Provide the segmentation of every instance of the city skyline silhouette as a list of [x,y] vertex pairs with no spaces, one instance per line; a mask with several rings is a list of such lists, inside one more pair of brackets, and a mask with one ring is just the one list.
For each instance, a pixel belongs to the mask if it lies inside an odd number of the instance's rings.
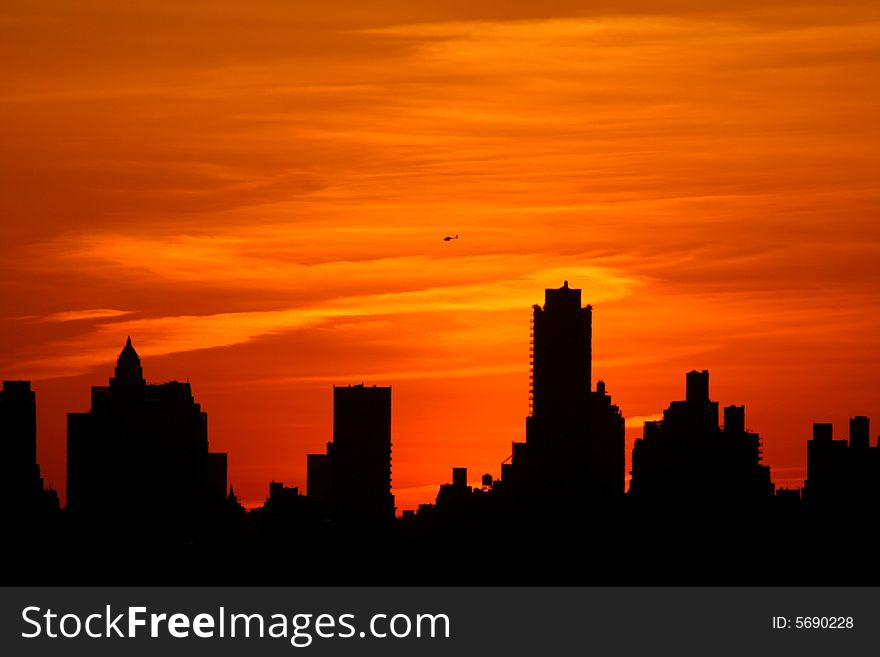
[[[395,429],[408,438],[395,453],[394,495],[398,509],[417,509],[449,475],[447,462],[468,463],[471,474],[497,471],[528,409],[527,319],[540,290],[574,280],[603,313],[595,328],[594,380],[604,379],[627,420],[626,472],[644,419],[656,419],[680,392],[683,371],[708,369],[717,400],[748,406],[747,427],[765,435],[764,458],[779,485],[800,486],[807,474],[804,441],[812,428],[802,409],[843,429],[852,415],[880,417],[880,344],[873,337],[880,318],[878,155],[877,90],[865,83],[880,73],[879,30],[863,0],[845,0],[826,10],[789,1],[656,4],[641,0],[406,4],[393,0],[292,4],[255,0],[246,6],[184,7],[162,1],[7,6],[9,79],[0,93],[4,150],[0,168],[0,370],[5,378],[31,380],[39,395],[37,431],[41,476],[65,498],[66,412],[90,409],[89,389],[106,383],[126,336],[131,335],[153,382],[190,380],[210,421],[215,451],[240,454],[228,471],[245,506],[261,506],[277,461],[290,464],[282,483],[301,487],[308,474],[300,453],[322,453],[331,436],[333,384],[395,385]],[[460,435],[463,421],[480,440]]]
[[[64,553],[94,567],[110,567],[103,577],[181,577],[191,581],[264,581],[291,554],[315,566],[307,581],[334,584],[350,577],[369,579],[377,573],[360,571],[364,560],[407,567],[390,579],[405,582],[410,568],[427,582],[469,577],[481,582],[531,583],[545,577],[561,583],[657,581],[669,575],[645,560],[617,572],[628,560],[649,554],[673,566],[688,583],[709,583],[743,576],[754,582],[789,581],[793,573],[767,572],[777,559],[764,553],[770,540],[811,541],[800,553],[801,563],[850,551],[874,529],[869,519],[880,499],[880,438],[871,440],[869,417],[851,417],[848,440],[835,440],[832,424],[817,422],[806,445],[809,475],[802,489],[776,488],[762,459],[762,437],[746,429],[746,408],[725,405],[722,424],[718,401],[711,400],[709,371],[687,371],[685,400],[672,401],[661,419],[648,421],[633,448],[631,485],[625,493],[624,419],[603,381],[591,382],[593,306],[582,306],[581,289],[563,286],[545,290],[544,304],[534,304],[530,344],[531,402],[522,441],[513,441],[498,473],[482,473],[479,486],[469,485],[467,466],[453,463],[451,482],[440,486],[434,502],[395,516],[392,482],[394,437],[391,387],[356,385],[334,386],[333,437],[322,454],[308,454],[308,489],[270,480],[264,505],[247,511],[227,479],[228,454],[209,451],[208,422],[188,383],[149,384],[130,336],[125,343],[108,386],[93,386],[91,410],[67,414],[67,502],[62,509],[55,492],[45,489],[36,460],[36,399],[29,382],[6,380],[0,393],[0,445],[8,528],[16,538],[16,552],[29,577],[62,538]],[[880,568],[864,569],[830,560],[806,574],[816,583],[854,576],[880,578]],[[56,562],[47,572],[71,582],[82,576]],[[508,576],[486,574],[487,558],[512,570]],[[484,549],[494,544],[516,548],[502,557]],[[710,551],[685,549],[709,540]],[[649,542],[660,533],[664,542]]]
[[399,0],[219,3],[80,0],[75,3],[7,3],[0,15],[8,73],[0,90],[0,436],[0,483],[14,552],[10,579],[26,583],[175,583],[793,584],[880,583],[879,571],[868,558],[880,465],[880,340],[880,132],[877,127],[880,26],[872,2],[846,0],[822,7],[789,0],[650,3],[643,0],[406,3]]
[[[591,319],[592,305],[580,307],[581,290],[573,288],[570,293],[567,280],[559,290],[547,290],[548,300],[554,299],[561,308],[568,303],[569,307],[579,309],[587,315],[581,320],[576,320],[582,324],[572,324],[587,334],[583,347],[576,346],[576,334],[559,336],[555,334],[551,343],[552,351],[547,352],[547,347],[542,347],[539,328],[539,356],[535,358],[535,317],[544,314],[544,310],[540,304],[534,304],[535,314],[531,321],[530,356],[532,364],[529,369],[530,373],[529,408],[529,422],[534,422],[535,388],[539,390],[537,403],[539,410],[545,405],[551,408],[549,415],[553,415],[554,406],[558,409],[560,404],[565,404],[564,397],[566,393],[559,393],[567,386],[573,388],[581,388],[589,391],[591,386],[592,317]],[[140,358],[133,345],[131,336],[127,336],[125,344],[117,360],[114,376],[110,378],[110,386],[118,385],[127,377],[131,385],[146,384]],[[702,375],[696,369],[687,373],[687,399],[693,395],[702,395],[708,399],[708,370],[703,370]],[[638,445],[644,442],[645,431],[653,429],[669,410],[663,414],[655,416],[645,421],[644,429],[636,439],[630,450],[638,451]],[[740,426],[739,431],[745,433],[744,407],[729,407],[724,409],[724,424],[728,423],[730,411],[734,411],[738,408],[738,415],[731,415]],[[184,384],[180,384],[175,380],[162,384],[149,384],[153,388],[159,389],[159,385],[169,390],[175,386],[182,386],[182,390],[190,390],[190,385],[188,381]],[[95,400],[110,388],[93,387],[92,397],[93,411]],[[70,431],[70,422],[81,417],[85,420],[89,420],[89,412],[83,415],[70,412],[69,415],[76,416],[68,422],[68,443]],[[850,417],[850,423],[855,422],[870,421],[864,416]],[[597,384],[600,396],[605,393],[605,382],[600,380]],[[503,471],[504,464],[510,464],[513,454],[511,453],[501,463]],[[307,477],[300,481],[292,481],[296,485],[305,488]],[[712,402],[716,405],[715,416],[715,424],[720,422],[716,402]],[[626,489],[630,488],[629,477],[631,471],[626,472]],[[539,365],[536,376],[534,364],[536,360],[540,363],[544,361],[545,365]],[[335,431],[338,424],[335,409],[333,425]],[[583,369],[569,371],[568,362],[575,368],[582,367]],[[700,387],[700,392],[695,393],[691,390],[695,385]],[[494,473],[485,473],[496,477],[501,475],[501,470]],[[222,479],[226,482],[226,469],[224,464]],[[62,490],[62,501],[67,499],[66,490]],[[30,389],[31,381],[20,380]],[[622,459],[617,466],[622,470],[625,466]],[[320,454],[310,454],[309,459],[320,457]],[[15,381],[10,381],[11,389],[15,390]],[[518,443],[513,441],[513,450],[515,453]],[[865,425],[861,425],[863,433],[868,431]],[[567,467],[562,462],[555,467]],[[382,388],[390,393],[391,387]],[[316,469],[321,467],[321,463],[316,463]],[[539,411],[538,415],[539,419],[544,414]],[[530,431],[527,422],[526,435]],[[191,391],[184,393],[192,397]],[[50,484],[47,489],[55,490]],[[353,387],[363,387],[362,383]],[[547,388],[547,392],[542,392],[542,388]],[[437,482],[436,487],[440,486],[442,482]],[[344,384],[351,388],[353,384]],[[546,375],[542,370],[549,370]],[[803,470],[807,472],[806,463]],[[568,350],[562,347],[567,344]],[[538,384],[534,384],[537,376]],[[338,386],[334,385],[334,393]],[[621,444],[621,452],[625,450]],[[552,465],[545,469],[553,469]],[[69,481],[65,488],[69,489]],[[547,383],[541,383],[545,378]],[[377,388],[374,383],[371,388]],[[829,422],[823,425],[830,426]],[[207,439],[207,433],[203,439]],[[769,471],[767,475],[769,481]]]

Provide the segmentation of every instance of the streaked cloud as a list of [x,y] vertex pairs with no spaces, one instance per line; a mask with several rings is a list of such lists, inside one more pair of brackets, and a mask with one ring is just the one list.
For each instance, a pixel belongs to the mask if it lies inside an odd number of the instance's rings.
[[[156,356],[236,345],[262,336],[303,329],[336,319],[373,318],[406,314],[437,316],[519,310],[529,307],[536,284],[557,285],[561,275],[574,275],[579,280],[592,283],[599,292],[596,300],[609,300],[630,294],[638,280],[595,267],[571,267],[564,270],[553,269],[537,271],[522,279],[494,281],[489,285],[461,285],[329,300],[320,306],[307,306],[270,311],[139,318],[96,324],[90,333],[45,348],[54,355],[44,359],[22,363],[18,368],[36,378],[73,375],[113,360],[113,354],[123,336],[133,336],[142,355]],[[453,339],[461,343],[463,335],[457,331]]]
[[131,311],[112,309],[85,309],[83,310],[62,311],[50,314],[42,318],[43,321],[54,322],[63,322],[93,320],[116,318],[126,315],[131,314]]

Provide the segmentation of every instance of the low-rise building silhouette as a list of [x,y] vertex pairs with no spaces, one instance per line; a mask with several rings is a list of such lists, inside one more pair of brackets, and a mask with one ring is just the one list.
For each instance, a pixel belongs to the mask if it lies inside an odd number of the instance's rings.
[[467,504],[473,490],[467,483],[467,468],[461,467],[452,467],[452,479],[451,483],[442,484],[439,489],[436,500],[436,505],[438,509],[445,510],[458,511],[463,505]]

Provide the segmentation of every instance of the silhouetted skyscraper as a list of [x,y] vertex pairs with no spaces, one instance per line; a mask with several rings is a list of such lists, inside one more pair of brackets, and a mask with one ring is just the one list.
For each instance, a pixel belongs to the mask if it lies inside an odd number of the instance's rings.
[[35,395],[31,388],[29,381],[4,381],[0,398],[0,457],[0,485],[16,497],[23,496],[30,493],[39,480],[39,472],[36,456],[36,408]]
[[391,387],[355,385],[351,386],[334,386],[334,416],[331,477],[335,512],[343,517],[394,518],[394,501],[391,491]]
[[[535,423],[547,424],[561,431],[582,432],[591,384],[591,330],[592,306],[581,307],[581,290],[569,288],[567,280],[560,289],[545,289],[545,305],[533,305],[532,406],[532,417],[537,419]],[[561,433],[549,432],[545,439],[553,440],[561,437]]]
[[309,454],[307,458],[308,472],[308,497],[319,504],[328,501],[334,517],[345,521],[381,523],[394,518],[394,500],[391,490],[391,387],[368,387],[360,384],[352,386],[334,386],[333,441],[328,444],[327,455]]
[[769,468],[761,464],[761,443],[758,434],[745,431],[745,410],[743,406],[729,406],[724,409],[724,429],[719,428],[719,404],[709,398],[709,372],[692,370],[686,374],[686,400],[672,402],[664,412],[663,421],[645,422],[643,437],[636,440],[633,450],[630,495],[637,503],[667,510],[692,506],[739,505],[770,501],[774,493]]
[[[589,429],[588,411],[591,382],[591,306],[581,307],[581,290],[569,288],[567,280],[560,289],[546,289],[544,307],[533,305],[532,350],[532,411],[526,422],[526,446],[522,448],[527,464],[526,478],[536,490],[565,489],[563,497],[570,497],[577,487],[575,482],[583,478]],[[514,455],[514,467],[520,465]]]
[[826,423],[813,424],[813,438],[807,441],[807,477],[804,488],[804,498],[811,508],[824,510],[836,514],[842,514],[857,508],[870,508],[872,513],[880,501],[880,445],[871,447],[869,443],[869,418],[857,415],[849,420],[849,440],[833,440],[833,425]]
[[600,390],[591,393],[591,306],[581,307],[581,290],[569,288],[567,280],[560,289],[546,289],[544,306],[533,306],[531,413],[526,421],[526,442],[513,444],[512,467],[507,469],[512,485],[529,498],[543,505],[606,508],[622,496],[624,487],[624,421],[619,409],[612,404],[603,383]]
[[82,516],[113,523],[121,529],[151,531],[188,531],[204,519],[206,511],[223,504],[226,494],[226,455],[208,453],[207,416],[194,400],[189,383],[172,382],[149,386],[144,379],[139,358],[129,338],[120,354],[109,386],[92,388],[92,403],[90,412],[68,414],[68,509]]
[[56,492],[44,490],[36,453],[36,398],[29,381],[3,381],[0,397],[0,497],[12,512],[25,514],[57,508],[58,502]]

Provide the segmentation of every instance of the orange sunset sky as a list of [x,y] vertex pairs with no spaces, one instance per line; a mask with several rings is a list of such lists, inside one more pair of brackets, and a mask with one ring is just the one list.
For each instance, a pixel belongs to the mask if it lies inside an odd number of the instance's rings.
[[777,485],[801,486],[811,423],[832,420],[841,438],[849,415],[869,414],[880,431],[880,16],[876,2],[565,0],[422,3],[402,0],[147,2],[7,0],[0,11],[0,345],[0,377],[32,379],[37,393],[39,457],[47,483],[64,492],[66,412],[88,410],[90,385],[104,385],[127,335],[131,335],[151,382],[188,378],[209,418],[210,447],[230,454],[230,481],[246,505],[260,504],[272,479],[305,487],[306,452],[322,451],[332,432],[332,383],[393,385],[393,479],[399,510],[432,499],[454,464],[497,475],[513,440],[523,440],[528,403],[529,307],[567,278],[594,307],[594,382],[601,377],[628,420],[628,453],[644,421],[684,395],[684,371],[709,368],[713,399],[746,405],[747,426],[763,435],[765,460]]

